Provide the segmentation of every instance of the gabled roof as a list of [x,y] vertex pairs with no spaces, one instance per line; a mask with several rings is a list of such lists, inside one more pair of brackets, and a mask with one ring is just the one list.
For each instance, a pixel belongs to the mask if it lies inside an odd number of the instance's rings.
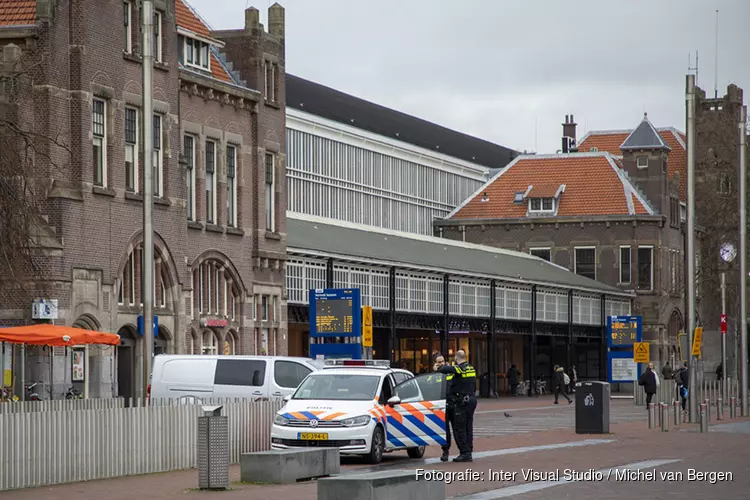
[[[207,39],[211,40],[210,30],[208,26],[192,8],[188,3],[183,0],[176,0],[175,6],[177,27],[196,35],[201,38]],[[210,76],[215,79],[226,83],[239,84],[233,77],[224,64],[217,55],[217,49],[212,44],[211,49]],[[207,72],[200,71],[199,69],[185,66],[180,66],[184,69],[207,75]]]
[[[528,199],[534,196],[536,186],[540,186],[540,192],[546,197],[551,193],[559,195],[555,217],[611,215],[629,216],[636,215],[652,215],[656,212],[632,184],[614,157],[607,152],[548,155],[525,155],[517,158],[451,213],[445,219],[518,219],[527,217]],[[517,192],[526,193],[522,203],[513,202]],[[481,201],[486,192],[487,201]]]
[[670,148],[665,143],[658,132],[653,126],[644,112],[644,117],[641,123],[633,131],[620,146],[620,150],[657,149],[665,149],[669,152]]
[[36,24],[36,0],[0,0],[0,26],[24,26]]
[[361,259],[381,264],[415,268],[428,272],[444,272],[549,286],[623,296],[633,296],[630,293],[573,273],[562,267],[525,253],[430,236],[412,234],[296,213],[287,212],[287,249],[291,253],[349,258],[354,261]]
[[[663,127],[656,129],[664,143],[670,148],[668,155],[668,174],[671,180],[675,172],[679,174],[680,180],[680,201],[687,201],[687,185],[686,178],[687,170],[686,137],[684,133],[673,127]],[[620,147],[634,130],[625,129],[621,130],[589,131],[579,142],[578,148],[579,152],[605,151],[617,156],[622,155]]]
[[517,153],[510,149],[427,121],[353,96],[326,86],[286,73],[286,105],[295,109],[367,131],[490,168],[500,168],[507,165]]

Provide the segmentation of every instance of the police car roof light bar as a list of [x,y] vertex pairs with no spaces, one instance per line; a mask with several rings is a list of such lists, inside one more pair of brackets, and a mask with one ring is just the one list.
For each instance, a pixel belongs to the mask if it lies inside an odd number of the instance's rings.
[[354,366],[377,367],[381,367],[390,368],[390,360],[365,360],[343,359],[332,359],[330,360],[325,360],[325,366]]

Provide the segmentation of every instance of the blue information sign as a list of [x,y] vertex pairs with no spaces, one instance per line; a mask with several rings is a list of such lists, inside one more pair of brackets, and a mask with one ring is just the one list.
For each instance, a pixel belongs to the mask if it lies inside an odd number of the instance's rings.
[[608,347],[629,347],[632,349],[634,342],[641,342],[642,336],[642,316],[607,316],[607,332],[608,338],[607,343]]
[[[143,336],[144,332],[143,315],[139,315],[137,319],[137,328],[139,336]],[[158,316],[153,316],[154,321],[153,324],[153,330],[154,338],[158,338]]]
[[361,337],[361,298],[359,289],[310,289],[309,294],[310,330],[310,338],[331,337]]

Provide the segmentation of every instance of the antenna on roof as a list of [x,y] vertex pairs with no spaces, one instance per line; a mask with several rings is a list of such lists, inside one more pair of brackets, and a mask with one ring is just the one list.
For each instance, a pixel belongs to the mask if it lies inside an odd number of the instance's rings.
[[718,98],[718,63],[719,51],[718,47],[719,41],[719,11],[717,8],[716,13],[715,41],[715,86],[714,84],[715,90],[715,98]]
[[698,52],[696,49],[695,67],[691,67],[691,57],[689,53],[688,70],[688,72],[693,71],[695,72],[695,76],[696,86],[698,82]]

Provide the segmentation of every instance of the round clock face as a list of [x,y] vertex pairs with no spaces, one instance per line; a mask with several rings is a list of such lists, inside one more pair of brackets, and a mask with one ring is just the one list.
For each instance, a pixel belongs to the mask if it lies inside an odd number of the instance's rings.
[[730,243],[725,243],[720,250],[720,255],[722,259],[726,262],[731,262],[735,258],[736,254],[736,250],[734,246]]

